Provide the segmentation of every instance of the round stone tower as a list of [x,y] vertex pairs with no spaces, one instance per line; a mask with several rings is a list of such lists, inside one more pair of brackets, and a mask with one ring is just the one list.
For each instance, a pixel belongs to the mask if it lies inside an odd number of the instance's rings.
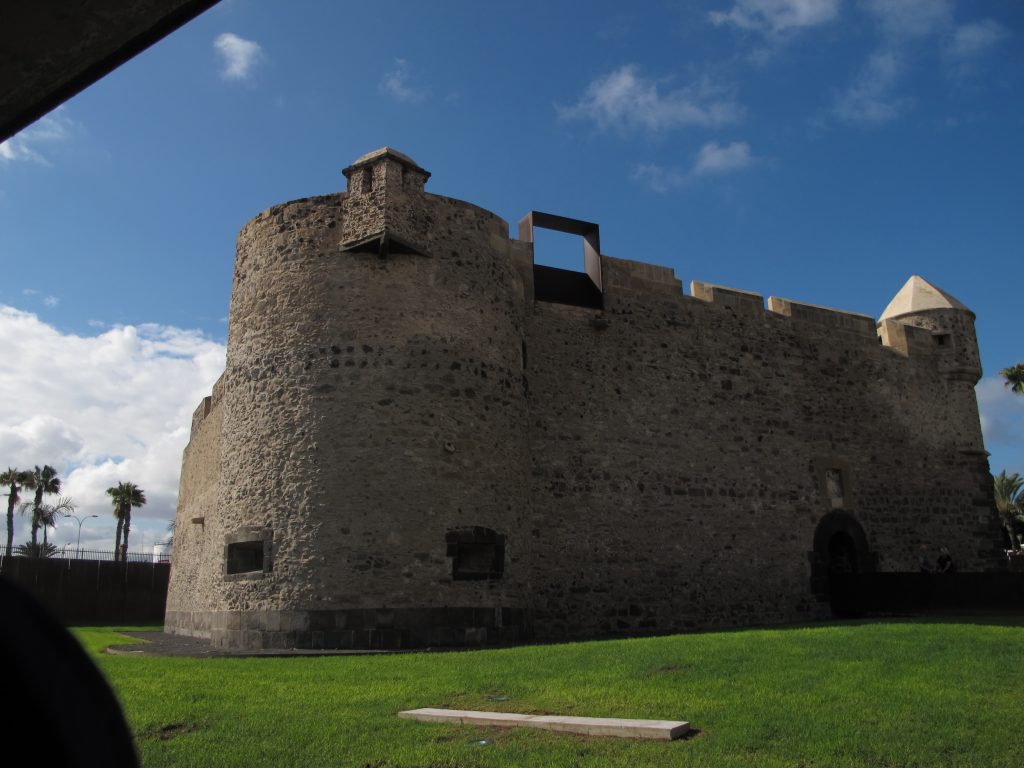
[[948,412],[935,417],[945,420],[957,419],[963,423],[957,432],[960,446],[965,451],[984,452],[984,447],[978,419],[974,388],[982,374],[979,351],[975,330],[975,314],[957,299],[919,276],[913,275],[885,309],[879,321],[884,337],[893,329],[900,327],[898,332],[903,334],[902,348],[909,354],[934,355],[938,372],[947,383],[950,392]]
[[503,220],[473,205],[423,192],[429,174],[404,154],[384,147],[346,167],[347,193],[287,202],[257,215],[239,234],[232,295],[226,369],[205,421],[219,408],[220,438],[205,460],[220,464],[206,491],[203,518],[184,497],[179,508],[176,562],[199,563],[172,571],[167,630],[208,637],[222,647],[388,647],[476,644],[529,637],[527,587],[521,540],[508,537],[528,518],[523,362],[524,286],[519,257]]

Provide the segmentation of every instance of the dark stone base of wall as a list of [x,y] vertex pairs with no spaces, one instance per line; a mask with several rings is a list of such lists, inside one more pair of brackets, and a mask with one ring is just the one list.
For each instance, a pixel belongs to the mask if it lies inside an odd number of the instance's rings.
[[939,574],[917,573],[882,573],[835,575],[831,577],[829,585],[833,615],[840,618],[868,616],[903,615],[933,615],[947,613],[1018,613],[1024,611],[1024,573],[998,572]]
[[476,647],[499,644],[525,642],[533,639],[526,611],[513,608],[447,607],[443,608],[389,609],[352,609],[293,611],[202,611],[188,612],[168,611],[165,618],[165,630],[170,633],[209,638],[213,647],[244,650],[269,649],[327,649],[392,650],[435,647]]

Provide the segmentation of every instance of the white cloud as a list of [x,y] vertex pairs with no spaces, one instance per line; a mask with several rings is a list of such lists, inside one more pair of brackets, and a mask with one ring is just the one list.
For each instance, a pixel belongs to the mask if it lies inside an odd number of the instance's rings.
[[56,307],[59,303],[60,300],[59,297],[52,295],[48,295],[43,298],[43,304],[48,307]]
[[[997,375],[982,378],[976,388],[982,430],[986,446],[990,450],[1002,447],[1017,451],[1024,445],[1024,396],[1014,394],[1005,385],[1005,380]],[[1011,471],[1024,471],[1024,465]]]
[[834,115],[844,122],[866,125],[877,125],[896,119],[906,106],[906,100],[897,96],[895,90],[904,69],[902,61],[893,51],[876,51],[869,58],[859,75],[848,89],[837,97],[833,110]]
[[883,32],[891,38],[919,38],[947,29],[952,23],[953,0],[864,0],[863,5],[881,26]]
[[734,142],[727,145],[721,145],[713,141],[705,144],[699,151],[693,170],[694,175],[722,174],[736,171],[750,166],[753,161],[749,145],[745,142]]
[[657,82],[640,76],[636,65],[626,65],[591,82],[582,97],[571,107],[557,109],[562,120],[588,119],[603,127],[611,127],[623,130],[642,129],[656,131],[686,126],[717,126],[737,121],[742,116],[742,109],[724,89],[703,81],[685,88],[662,93]]
[[634,180],[644,184],[657,193],[663,193],[687,183],[688,175],[676,168],[651,163],[636,165],[631,176]]
[[77,128],[77,124],[65,114],[63,106],[0,144],[0,165],[18,161],[27,161],[46,166],[53,165],[43,152],[71,138]]
[[832,21],[838,16],[840,5],[839,0],[737,0],[729,11],[713,11],[708,14],[710,21],[717,26],[730,25],[741,29],[775,33],[815,26]]
[[944,51],[949,58],[961,61],[971,59],[984,54],[1004,39],[1009,36],[1009,31],[1000,23],[992,19],[984,19],[979,21],[962,25],[955,29]]
[[632,175],[633,180],[644,184],[656,192],[663,193],[675,188],[683,186],[699,177],[721,175],[741,170],[751,166],[760,159],[753,156],[749,144],[745,142],[735,142],[725,145],[713,141],[705,144],[701,147],[691,168],[688,172],[672,166],[665,166],[653,163],[635,165]]
[[264,55],[261,46],[254,41],[244,39],[232,33],[223,33],[215,39],[213,46],[222,60],[223,68],[221,73],[222,77],[228,80],[247,80],[257,64],[262,60]]
[[380,89],[402,103],[413,103],[423,101],[428,95],[428,91],[415,89],[409,82],[410,74],[408,63],[405,59],[398,58],[394,62],[394,67],[385,74],[380,84]]
[[[90,535],[98,537],[92,545],[112,549],[114,523],[105,489],[119,481],[133,481],[146,491],[149,504],[132,514],[140,523],[131,548],[141,542],[138,534],[148,529],[150,545],[174,514],[182,451],[188,440],[192,412],[224,368],[224,347],[195,331],[160,325],[118,326],[94,336],[68,335],[41,321],[36,315],[0,305],[0,356],[11,363],[0,368],[0,465],[24,467],[47,463],[56,467],[64,481],[63,491],[74,499],[80,515],[99,514],[83,531],[83,547],[88,545]],[[77,536],[77,524],[65,522],[58,528],[57,543]],[[21,518],[16,542],[27,539],[27,521]]]

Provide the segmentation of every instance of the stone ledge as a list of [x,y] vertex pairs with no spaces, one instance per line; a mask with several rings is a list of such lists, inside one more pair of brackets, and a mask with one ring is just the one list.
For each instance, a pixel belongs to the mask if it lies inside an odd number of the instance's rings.
[[666,740],[673,740],[684,736],[690,729],[688,721],[678,721],[543,715],[528,715],[524,714],[430,708],[421,708],[397,713],[400,718],[428,722],[454,722],[465,724],[501,727],[527,727],[585,735]]

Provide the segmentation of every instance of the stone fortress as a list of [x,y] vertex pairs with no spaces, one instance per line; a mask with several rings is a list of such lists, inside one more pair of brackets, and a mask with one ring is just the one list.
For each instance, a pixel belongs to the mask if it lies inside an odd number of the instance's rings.
[[[196,411],[183,462],[166,628],[229,648],[398,648],[598,637],[827,618],[829,572],[916,571],[920,546],[948,546],[962,571],[999,569],[1001,542],[974,389],[981,373],[972,311],[916,275],[897,294],[878,322],[868,316],[749,293],[694,281],[687,296],[671,269],[603,255],[595,224],[537,212],[526,215],[514,240],[505,221],[474,205],[423,191],[430,174],[408,157],[385,147],[346,167],[347,192],[285,203],[259,214],[240,233],[233,281],[226,370]],[[533,232],[539,227],[580,235],[585,269],[575,272],[534,264]]]

